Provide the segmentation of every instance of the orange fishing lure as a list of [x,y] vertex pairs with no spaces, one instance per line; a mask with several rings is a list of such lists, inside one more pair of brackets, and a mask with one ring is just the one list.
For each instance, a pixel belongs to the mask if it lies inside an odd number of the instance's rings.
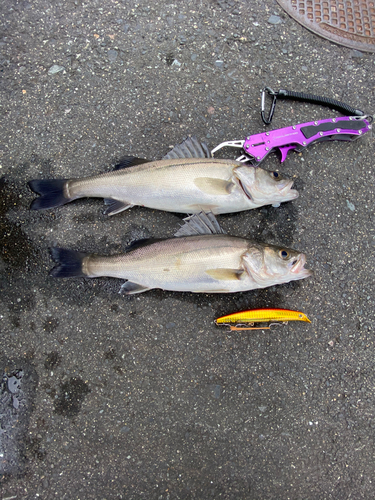
[[[265,308],[259,309],[247,310],[219,317],[214,321],[218,325],[222,324],[230,326],[231,331],[264,329],[270,329],[270,326],[276,322],[276,324],[281,322],[286,324],[289,321],[303,321],[311,323],[305,314],[299,311],[295,311],[286,309],[280,309]],[[254,327],[253,324],[262,322],[270,324],[264,327]],[[248,326],[239,326],[241,325],[250,325]]]

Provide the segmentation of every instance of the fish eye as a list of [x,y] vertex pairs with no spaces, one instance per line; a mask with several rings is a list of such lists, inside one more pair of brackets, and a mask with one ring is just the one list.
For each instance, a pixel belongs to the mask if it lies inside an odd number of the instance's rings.
[[283,259],[285,260],[289,258],[290,257],[290,253],[286,250],[284,249],[279,251],[279,256]]
[[279,179],[280,175],[278,172],[274,171],[269,173],[271,174],[271,176],[275,179]]

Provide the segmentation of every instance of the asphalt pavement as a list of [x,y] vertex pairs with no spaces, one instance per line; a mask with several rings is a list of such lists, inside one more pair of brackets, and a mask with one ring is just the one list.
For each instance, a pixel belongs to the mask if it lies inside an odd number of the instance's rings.
[[[112,170],[124,154],[155,160],[192,134],[212,148],[224,140],[238,139],[273,128],[338,116],[339,112],[317,105],[288,101],[278,101],[272,125],[267,128],[260,119],[260,89],[265,87],[317,94],[345,102],[371,115],[375,110],[375,55],[336,45],[304,29],[271,0],[121,1],[3,1],[0,17],[1,118],[0,135],[0,499],[226,499],[273,500],[370,499],[375,497],[374,306],[374,140],[370,133],[353,142],[325,142],[311,146],[301,153],[291,151],[283,165],[273,152],[261,165],[294,178],[300,197],[277,208],[269,207],[217,217],[229,234],[287,246],[305,252],[313,278],[246,293],[218,295],[150,291],[129,297],[120,294],[120,279],[56,279],[48,276],[53,264],[48,250],[52,245],[101,254],[116,254],[138,238],[173,237],[184,215],[135,207],[108,219],[102,200],[84,199],[47,211],[29,211],[34,195],[27,186],[29,179],[82,177]],[[218,316],[256,307],[289,308],[304,311],[313,323],[292,323],[267,330],[232,332],[213,323]],[[238,151],[226,150],[220,154],[233,159]]]

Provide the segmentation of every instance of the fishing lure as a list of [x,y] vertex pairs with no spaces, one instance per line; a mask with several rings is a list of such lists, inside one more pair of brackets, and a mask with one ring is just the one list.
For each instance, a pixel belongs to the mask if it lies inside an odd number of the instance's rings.
[[[266,329],[270,329],[271,325],[278,324],[286,324],[290,321],[302,321],[312,323],[305,314],[299,311],[295,311],[286,309],[261,308],[263,309],[259,309],[247,310],[219,317],[215,321],[216,325],[221,325],[221,324],[230,326],[231,331]],[[262,327],[254,327],[254,323],[268,323],[268,326]]]

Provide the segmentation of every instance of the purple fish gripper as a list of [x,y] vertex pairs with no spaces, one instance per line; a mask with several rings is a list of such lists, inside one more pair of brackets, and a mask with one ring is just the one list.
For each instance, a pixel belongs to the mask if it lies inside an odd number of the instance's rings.
[[[365,116],[348,116],[319,120],[295,125],[279,129],[264,132],[247,137],[243,144],[243,148],[248,156],[247,160],[249,160],[255,165],[261,162],[273,149],[278,148],[281,153],[281,163],[285,160],[289,151],[293,149],[297,151],[301,151],[312,143],[327,140],[354,140],[361,136],[372,128],[371,122],[373,117]],[[241,161],[246,161],[244,157]]]

